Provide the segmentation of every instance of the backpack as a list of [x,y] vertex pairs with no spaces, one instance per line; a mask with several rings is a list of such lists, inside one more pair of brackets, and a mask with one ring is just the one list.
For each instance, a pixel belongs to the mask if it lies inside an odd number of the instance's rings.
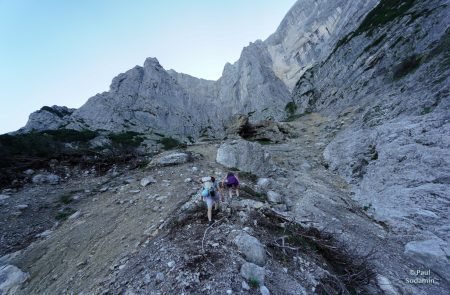
[[207,192],[209,196],[214,197],[215,195],[215,189],[214,184],[210,181],[206,181],[208,182],[204,182],[203,187],[203,192]]

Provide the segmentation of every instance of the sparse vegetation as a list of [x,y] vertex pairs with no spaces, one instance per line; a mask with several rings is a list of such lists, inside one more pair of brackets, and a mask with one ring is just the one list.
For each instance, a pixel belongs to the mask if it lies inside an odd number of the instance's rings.
[[334,54],[338,48],[347,43],[353,38],[359,35],[364,34],[371,36],[376,29],[400,17],[404,16],[407,12],[414,4],[417,0],[381,0],[377,6],[371,11],[367,15],[357,30],[348,34],[338,41],[335,48],[330,56]]
[[371,207],[372,209],[372,204],[370,203],[367,205],[363,206],[363,210],[366,211],[368,211]]
[[171,137],[165,137],[157,141],[157,143],[162,144],[164,149],[167,150],[175,149],[176,148],[184,147],[187,146],[178,140]]
[[60,197],[60,202],[64,204],[68,204],[72,202],[72,199],[70,194],[65,194]]
[[142,138],[140,133],[129,131],[125,132],[119,133],[112,133],[108,136],[110,140],[114,143],[122,146],[123,147],[136,147],[140,145],[140,144],[144,139]]
[[400,79],[409,74],[413,72],[420,66],[421,62],[421,56],[420,56],[416,54],[411,56],[410,56],[403,60],[399,65],[395,67],[393,76],[396,80]]
[[295,115],[295,111],[296,112],[298,107],[297,106],[294,101],[290,101],[292,102],[287,103],[285,107],[285,110],[289,118],[290,117],[291,117]]
[[77,211],[72,208],[69,207],[65,208],[55,216],[55,219],[59,221],[63,221],[67,219],[68,217],[76,212]]
[[250,277],[248,282],[250,287],[254,289],[255,289],[259,288],[260,284],[260,283],[256,278],[252,277]]

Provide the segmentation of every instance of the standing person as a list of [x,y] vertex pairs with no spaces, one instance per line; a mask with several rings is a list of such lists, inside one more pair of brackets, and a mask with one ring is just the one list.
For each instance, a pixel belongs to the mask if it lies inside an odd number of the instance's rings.
[[222,182],[226,188],[227,188],[230,199],[232,198],[232,191],[235,190],[236,192],[236,196],[239,197],[239,184],[240,182],[238,178],[234,173],[230,172],[228,172],[227,175]]
[[220,197],[217,188],[217,184],[214,177],[203,177],[201,180],[202,185],[201,194],[202,198],[205,202],[207,206],[207,215],[210,226],[213,223],[212,218],[212,208],[214,204],[217,211],[218,207],[218,203]]

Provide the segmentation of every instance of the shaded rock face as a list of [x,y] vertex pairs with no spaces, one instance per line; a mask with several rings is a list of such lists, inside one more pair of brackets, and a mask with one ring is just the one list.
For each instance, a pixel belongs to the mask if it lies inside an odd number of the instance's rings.
[[20,132],[29,132],[37,130],[41,130],[56,129],[65,127],[68,123],[71,115],[76,109],[70,109],[66,107],[62,106],[57,106],[55,105],[51,107],[46,106],[37,111],[30,114],[29,119],[26,125],[22,128],[21,128]]
[[[384,221],[406,241],[441,240],[447,248],[450,240],[448,228],[450,209],[448,205],[450,192],[449,180],[450,170],[450,132],[448,111],[450,104],[448,84],[450,86],[449,50],[450,31],[448,27],[448,17],[450,10],[447,1],[405,1],[401,3],[383,0],[350,33],[340,40],[328,58],[305,72],[294,88],[293,95],[300,112],[310,111],[319,112],[335,120],[340,130],[325,150],[323,155],[331,170],[336,171],[353,185],[354,198],[360,205],[369,208],[368,213],[376,219]],[[439,271],[432,259],[422,259],[423,265]],[[406,250],[412,252],[410,243]],[[385,14],[389,11],[396,11],[391,14]]]
[[373,8],[377,1],[375,0],[359,0],[355,1],[339,0],[334,1],[314,0],[297,1],[284,18],[275,33],[268,38],[265,42],[272,61],[272,68],[276,76],[283,81],[290,91],[292,90],[299,79],[305,71],[328,56],[340,38],[345,35],[348,31],[353,29],[364,15]]

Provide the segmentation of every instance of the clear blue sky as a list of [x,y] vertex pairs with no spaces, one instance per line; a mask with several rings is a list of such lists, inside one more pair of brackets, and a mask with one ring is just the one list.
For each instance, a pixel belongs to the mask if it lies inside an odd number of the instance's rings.
[[225,63],[237,61],[243,47],[257,39],[266,39],[276,28],[295,0],[146,0],[0,0],[0,134],[16,130],[25,125],[29,114],[45,105],[62,105],[79,108],[89,97],[107,90],[113,77],[137,65],[142,65],[146,57],[157,57],[164,68],[186,73],[197,77],[215,80],[219,78]]

